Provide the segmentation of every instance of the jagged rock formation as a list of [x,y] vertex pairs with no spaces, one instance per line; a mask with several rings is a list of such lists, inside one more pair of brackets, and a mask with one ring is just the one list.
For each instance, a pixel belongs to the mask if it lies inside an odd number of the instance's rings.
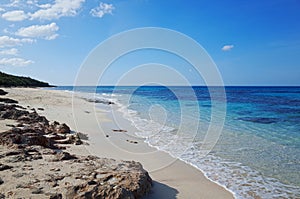
[[81,198],[136,199],[141,197],[149,192],[151,188],[152,181],[147,171],[145,171],[140,163],[132,161],[119,161],[112,159],[100,158],[93,156],[82,156],[71,154],[64,150],[67,144],[74,144],[78,145],[83,143],[80,137],[88,138],[82,133],[73,133],[67,125],[56,122],[49,122],[46,117],[40,115],[33,109],[29,111],[25,108],[16,104],[0,104],[0,119],[4,120],[9,119],[17,121],[17,125],[13,125],[11,129],[0,133],[0,198],[44,198],[57,199],[61,198],[72,199]]
[[[0,171],[2,183],[0,186],[0,190],[6,197],[21,198],[27,198],[35,195],[39,198],[53,198],[53,197],[70,199],[79,198],[104,198],[119,199],[123,198],[134,199],[139,198],[148,193],[151,188],[151,179],[140,163],[132,161],[117,161],[112,159],[100,158],[92,156],[78,156],[72,155],[66,152],[58,152],[52,149],[45,148],[40,146],[28,146],[22,149],[7,151],[0,145],[0,161],[3,162],[0,166]],[[4,187],[13,181],[15,181],[14,185],[9,187]]]
[[82,142],[77,134],[72,134],[69,127],[65,124],[61,124],[55,121],[50,124],[48,120],[43,116],[41,116],[34,110],[31,112],[24,110],[25,108],[18,105],[4,104],[0,104],[0,119],[10,119],[15,120],[19,123],[17,126],[7,131],[0,134],[0,144],[10,146],[18,145],[19,148],[23,145],[38,145],[49,148],[57,148],[56,144],[71,144],[73,143],[78,145],[83,143]]
[[0,95],[5,95],[9,93],[1,89],[0,90]]

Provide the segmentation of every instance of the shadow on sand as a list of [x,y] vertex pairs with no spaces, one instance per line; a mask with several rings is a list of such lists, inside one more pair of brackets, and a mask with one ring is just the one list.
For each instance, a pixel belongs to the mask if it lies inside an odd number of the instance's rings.
[[149,194],[142,198],[145,199],[154,199],[158,198],[167,199],[176,199],[176,197],[179,192],[175,189],[169,186],[156,181],[153,181],[152,188]]

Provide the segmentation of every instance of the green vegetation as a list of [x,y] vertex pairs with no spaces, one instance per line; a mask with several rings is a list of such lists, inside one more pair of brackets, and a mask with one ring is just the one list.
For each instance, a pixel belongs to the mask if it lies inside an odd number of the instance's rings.
[[22,77],[6,74],[2,72],[0,72],[0,86],[5,87],[54,87],[47,83],[32,79],[33,78],[27,77]]

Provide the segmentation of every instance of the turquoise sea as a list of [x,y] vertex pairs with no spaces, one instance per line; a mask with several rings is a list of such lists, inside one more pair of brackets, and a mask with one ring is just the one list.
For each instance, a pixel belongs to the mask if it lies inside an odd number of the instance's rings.
[[[111,100],[117,103],[118,109],[138,130],[136,136],[144,137],[149,145],[168,152],[173,156],[177,157],[201,170],[210,179],[220,184],[235,193],[236,198],[300,198],[300,87],[225,87],[226,98],[215,98],[211,100],[211,92],[218,92],[220,88],[194,87],[175,87],[153,86],[131,87],[65,87],[61,86],[54,89],[79,92],[88,94],[96,92],[96,98],[103,100]],[[222,132],[213,149],[204,157],[200,155],[203,143],[212,118],[212,110],[216,104],[221,104],[226,106],[225,120]]]

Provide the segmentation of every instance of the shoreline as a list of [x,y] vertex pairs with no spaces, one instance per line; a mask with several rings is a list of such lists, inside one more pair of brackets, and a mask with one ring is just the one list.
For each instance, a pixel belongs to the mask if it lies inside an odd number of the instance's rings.
[[[233,198],[236,198],[236,194],[231,190],[229,189],[224,185],[220,184],[220,183],[209,178],[205,172],[200,168],[193,164],[185,160],[172,155],[171,153],[166,150],[161,149],[148,143],[145,138],[142,138],[136,135],[133,136],[137,136],[138,139],[142,139],[145,144],[149,147],[161,152],[165,153],[168,156],[172,156],[170,157],[176,160],[174,161],[178,161],[188,166],[189,167],[191,167],[199,172],[209,181],[223,188],[231,194],[232,194]],[[138,129],[137,129],[131,125],[132,121],[129,121],[131,120],[125,118],[124,112],[121,111],[122,106],[119,106],[117,103],[118,108],[113,108],[116,110],[114,110],[117,114],[118,116],[116,117],[122,117],[122,119],[126,120],[131,127],[126,127],[130,129],[132,130],[130,131],[137,132],[138,132]],[[106,115],[110,118],[113,117],[110,115]],[[151,171],[148,172],[151,174]]]
[[[117,159],[130,160],[141,162],[145,169],[148,171],[154,182],[153,190],[146,198],[155,198],[159,197],[164,198],[234,198],[234,193],[217,183],[211,180],[198,168],[182,160],[176,159],[166,152],[160,151],[150,146],[142,139],[123,132],[112,132],[113,129],[123,129],[129,132],[134,132],[134,128],[127,119],[123,118],[122,114],[113,115],[105,109],[105,105],[101,105],[97,107],[92,103],[77,97],[72,98],[72,93],[71,92],[26,88],[15,88],[11,89],[5,89],[9,92],[8,96],[18,100],[20,104],[24,105],[29,104],[33,107],[42,107],[46,110],[40,113],[51,120],[67,123],[70,127],[78,132],[88,133],[90,145],[75,151],[76,153],[91,154],[101,157],[105,157]],[[138,142],[136,143],[127,142],[127,140]],[[117,117],[118,124],[114,123],[117,119],[113,117]],[[98,123],[100,121],[101,130]],[[140,151],[137,155],[136,151]]]

